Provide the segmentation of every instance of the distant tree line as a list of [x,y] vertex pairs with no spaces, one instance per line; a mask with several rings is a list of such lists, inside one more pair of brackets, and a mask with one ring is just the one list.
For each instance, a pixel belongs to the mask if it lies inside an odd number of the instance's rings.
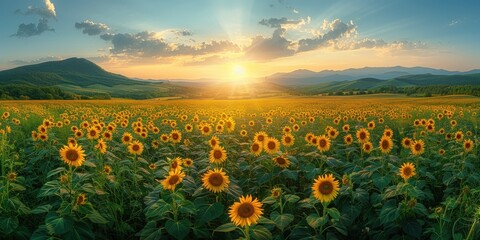
[[429,97],[433,95],[469,95],[476,96],[480,97],[480,86],[465,85],[461,86],[437,85],[432,85],[430,86],[401,87],[391,86],[386,86],[370,90],[355,89],[342,91],[334,91],[323,93],[326,95],[342,96],[343,95],[361,95],[379,93],[387,93],[406,94],[407,96],[414,95],[418,95],[422,96]]
[[73,100],[78,99],[111,99],[110,95],[105,93],[97,93],[86,95],[82,95],[70,93],[63,90],[57,87],[40,87],[28,85],[10,84],[5,85],[0,85],[0,100]]

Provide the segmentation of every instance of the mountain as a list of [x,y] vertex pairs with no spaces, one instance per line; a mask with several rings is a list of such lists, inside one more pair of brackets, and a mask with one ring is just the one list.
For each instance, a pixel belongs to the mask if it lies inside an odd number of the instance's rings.
[[449,71],[441,69],[437,69],[421,67],[406,67],[396,66],[394,67],[368,67],[355,69],[353,68],[335,71],[333,70],[327,70],[316,72],[303,69],[287,73],[278,73],[265,77],[266,81],[273,82],[277,84],[288,86],[301,86],[310,85],[335,81],[347,81],[365,78],[373,78],[385,80],[410,75],[432,74],[433,75],[455,75],[480,73],[480,69],[477,69],[466,72],[453,71]]
[[474,74],[440,75],[427,74],[407,75],[384,80],[375,78],[364,78],[353,80],[325,82],[306,86],[299,86],[295,88],[300,92],[306,94],[314,94],[332,92],[357,91],[374,90],[385,88],[428,87],[445,86],[445,87],[452,86],[473,86],[480,87],[480,73]]
[[23,66],[7,70],[0,71],[0,84],[20,84],[30,86],[43,87],[48,86],[57,87],[67,92],[89,96],[105,96],[140,99],[170,96],[181,96],[195,92],[190,87],[184,86],[177,86],[165,81],[143,81],[131,79],[121,75],[108,72],[92,62],[82,58],[70,58],[64,60],[46,62],[38,64]]

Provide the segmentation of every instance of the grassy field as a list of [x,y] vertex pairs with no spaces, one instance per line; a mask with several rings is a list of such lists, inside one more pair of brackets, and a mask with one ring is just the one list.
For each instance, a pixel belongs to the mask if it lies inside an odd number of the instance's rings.
[[0,236],[4,239],[340,239],[480,239],[480,161],[479,144],[480,98],[457,96],[425,98],[412,98],[385,94],[373,96],[259,99],[243,100],[121,100],[97,101],[0,101],[0,153],[1,167],[0,190]]

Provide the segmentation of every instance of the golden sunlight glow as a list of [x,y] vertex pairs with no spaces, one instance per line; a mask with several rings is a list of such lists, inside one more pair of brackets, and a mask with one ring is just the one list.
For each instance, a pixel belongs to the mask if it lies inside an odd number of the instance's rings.
[[232,67],[234,77],[239,78],[241,78],[245,76],[245,68],[242,66],[238,64],[233,65],[233,69]]

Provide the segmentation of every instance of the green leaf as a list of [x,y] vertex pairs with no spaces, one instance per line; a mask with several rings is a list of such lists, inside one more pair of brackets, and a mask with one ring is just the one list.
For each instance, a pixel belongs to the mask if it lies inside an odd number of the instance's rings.
[[273,221],[274,221],[277,227],[282,231],[294,220],[294,216],[291,214],[280,214],[277,212],[273,212],[270,216],[272,220]]
[[170,204],[169,204],[162,199],[160,199],[155,203],[145,209],[145,213],[148,220],[160,220],[164,218],[165,217],[165,213],[167,213],[171,208]]
[[109,222],[97,211],[95,210],[91,213],[86,215],[89,219],[91,221],[94,223],[101,224],[105,224]]
[[264,199],[262,201],[263,204],[272,204],[276,202],[277,200],[276,198],[272,196],[269,196]]
[[159,228],[155,225],[157,225],[155,221],[149,221],[145,226],[137,235],[138,236],[143,240],[157,240],[161,239],[162,235],[162,228]]
[[287,193],[284,197],[284,198],[287,202],[294,203],[299,201],[300,199],[300,197],[296,195],[288,194]]
[[48,182],[43,185],[38,194],[38,197],[45,197],[49,196],[58,195],[60,191],[60,184],[58,180],[54,180]]
[[376,173],[372,175],[373,181],[373,182],[376,187],[379,188],[380,191],[383,191],[384,188],[388,186],[391,182],[392,177],[387,175],[388,176],[380,176],[380,174]]
[[319,228],[324,225],[328,222],[328,217],[320,217],[315,213],[313,213],[308,216],[307,216],[306,220],[309,226],[315,229],[318,228]]
[[227,223],[225,224],[224,224],[218,227],[213,231],[215,232],[229,232],[234,231],[237,227],[232,223]]
[[334,208],[328,208],[327,210],[327,214],[333,219],[338,220],[340,217],[340,213],[338,209]]
[[201,209],[201,212],[198,219],[201,222],[209,222],[221,216],[224,212],[224,207],[221,203],[217,202],[215,202],[215,203],[208,205],[204,208]]
[[395,201],[394,200],[390,200],[385,203],[380,212],[380,213],[379,217],[382,224],[384,224],[392,222],[396,220],[397,220],[400,215],[400,212],[399,212]]
[[189,228],[190,223],[188,220],[184,219],[177,222],[171,221],[173,220],[168,220],[165,225],[165,227],[167,231],[169,234],[177,239],[183,239],[187,236],[190,231],[190,226]]
[[43,205],[39,206],[29,212],[32,214],[36,214],[45,213],[49,212],[52,208],[52,205],[48,204],[47,205]]
[[49,231],[54,233],[60,235],[64,234],[71,230],[71,229],[73,225],[73,221],[71,218],[51,216],[47,217],[46,226]]
[[78,222],[74,223],[70,231],[69,231],[62,237],[65,239],[83,240],[88,239],[93,239],[96,237],[95,236],[90,227],[90,226],[83,222]]
[[257,223],[259,224],[266,225],[275,225],[277,224],[273,221],[269,219],[262,216],[262,218],[261,216]]
[[1,217],[0,220],[0,232],[1,232],[7,235],[11,233],[19,226],[19,222],[17,217],[13,216],[11,217]]
[[58,167],[60,168],[57,168],[48,172],[47,177],[47,178],[51,178],[50,177],[62,172],[66,171],[67,170],[63,167]]
[[255,226],[251,228],[252,234],[252,239],[263,240],[267,240],[272,239],[272,235],[270,231],[266,228],[260,225],[255,225]]

